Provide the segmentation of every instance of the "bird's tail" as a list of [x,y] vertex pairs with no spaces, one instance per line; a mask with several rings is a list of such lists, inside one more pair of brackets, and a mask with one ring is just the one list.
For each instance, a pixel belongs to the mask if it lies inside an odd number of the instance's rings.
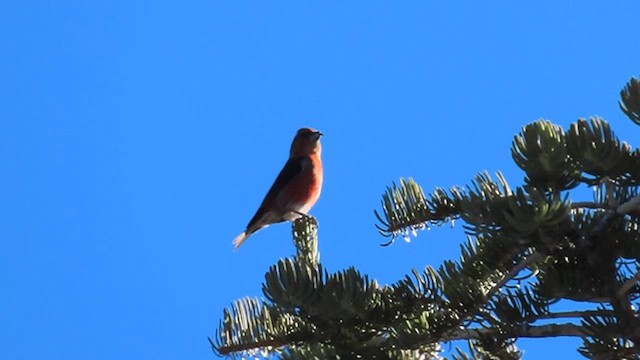
[[240,246],[247,240],[250,235],[251,234],[246,231],[244,231],[233,240],[234,247],[234,251],[237,251]]
[[[274,221],[270,220],[272,218],[268,217],[266,218],[263,216],[256,221],[255,218],[250,222],[246,230],[236,237],[233,241],[234,247],[234,251],[237,251],[238,249],[251,235],[265,227],[267,227],[270,223],[274,223]],[[266,216],[272,216],[269,211]]]

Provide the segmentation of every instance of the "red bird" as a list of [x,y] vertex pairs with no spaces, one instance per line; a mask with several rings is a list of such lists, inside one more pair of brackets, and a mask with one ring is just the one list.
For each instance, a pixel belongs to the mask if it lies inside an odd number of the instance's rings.
[[233,240],[236,250],[246,241],[248,237],[259,230],[272,224],[296,219],[307,214],[317,201],[320,195],[323,179],[323,168],[321,158],[321,148],[320,137],[324,134],[312,128],[301,128],[297,133],[292,143],[289,158],[265,197],[256,213],[247,225],[246,230]]

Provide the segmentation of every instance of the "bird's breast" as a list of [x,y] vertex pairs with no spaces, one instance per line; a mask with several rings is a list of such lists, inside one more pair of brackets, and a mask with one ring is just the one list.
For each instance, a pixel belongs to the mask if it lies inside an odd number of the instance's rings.
[[281,199],[283,207],[288,210],[306,213],[314,206],[320,196],[323,180],[323,170],[321,161],[319,156],[310,156],[303,159],[302,168],[299,174],[293,178],[290,185]]

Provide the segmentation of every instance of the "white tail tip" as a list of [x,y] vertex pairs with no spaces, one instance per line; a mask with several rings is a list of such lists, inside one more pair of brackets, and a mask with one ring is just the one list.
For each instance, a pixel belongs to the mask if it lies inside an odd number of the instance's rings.
[[237,251],[240,246],[248,239],[249,235],[246,231],[244,232],[243,232],[239,235],[233,240],[234,247],[234,251]]

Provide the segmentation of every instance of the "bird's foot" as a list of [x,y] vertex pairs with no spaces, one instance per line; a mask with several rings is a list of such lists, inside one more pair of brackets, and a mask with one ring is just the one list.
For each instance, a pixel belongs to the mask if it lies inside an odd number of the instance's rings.
[[314,218],[314,217],[305,213],[299,211],[295,211],[295,209],[293,212],[299,215],[306,220],[310,220],[308,219]]
[[302,212],[296,211],[292,211],[295,213],[299,215],[300,215],[301,219],[305,221],[306,222],[312,222],[316,224],[316,225],[318,224],[317,219],[313,216]]

